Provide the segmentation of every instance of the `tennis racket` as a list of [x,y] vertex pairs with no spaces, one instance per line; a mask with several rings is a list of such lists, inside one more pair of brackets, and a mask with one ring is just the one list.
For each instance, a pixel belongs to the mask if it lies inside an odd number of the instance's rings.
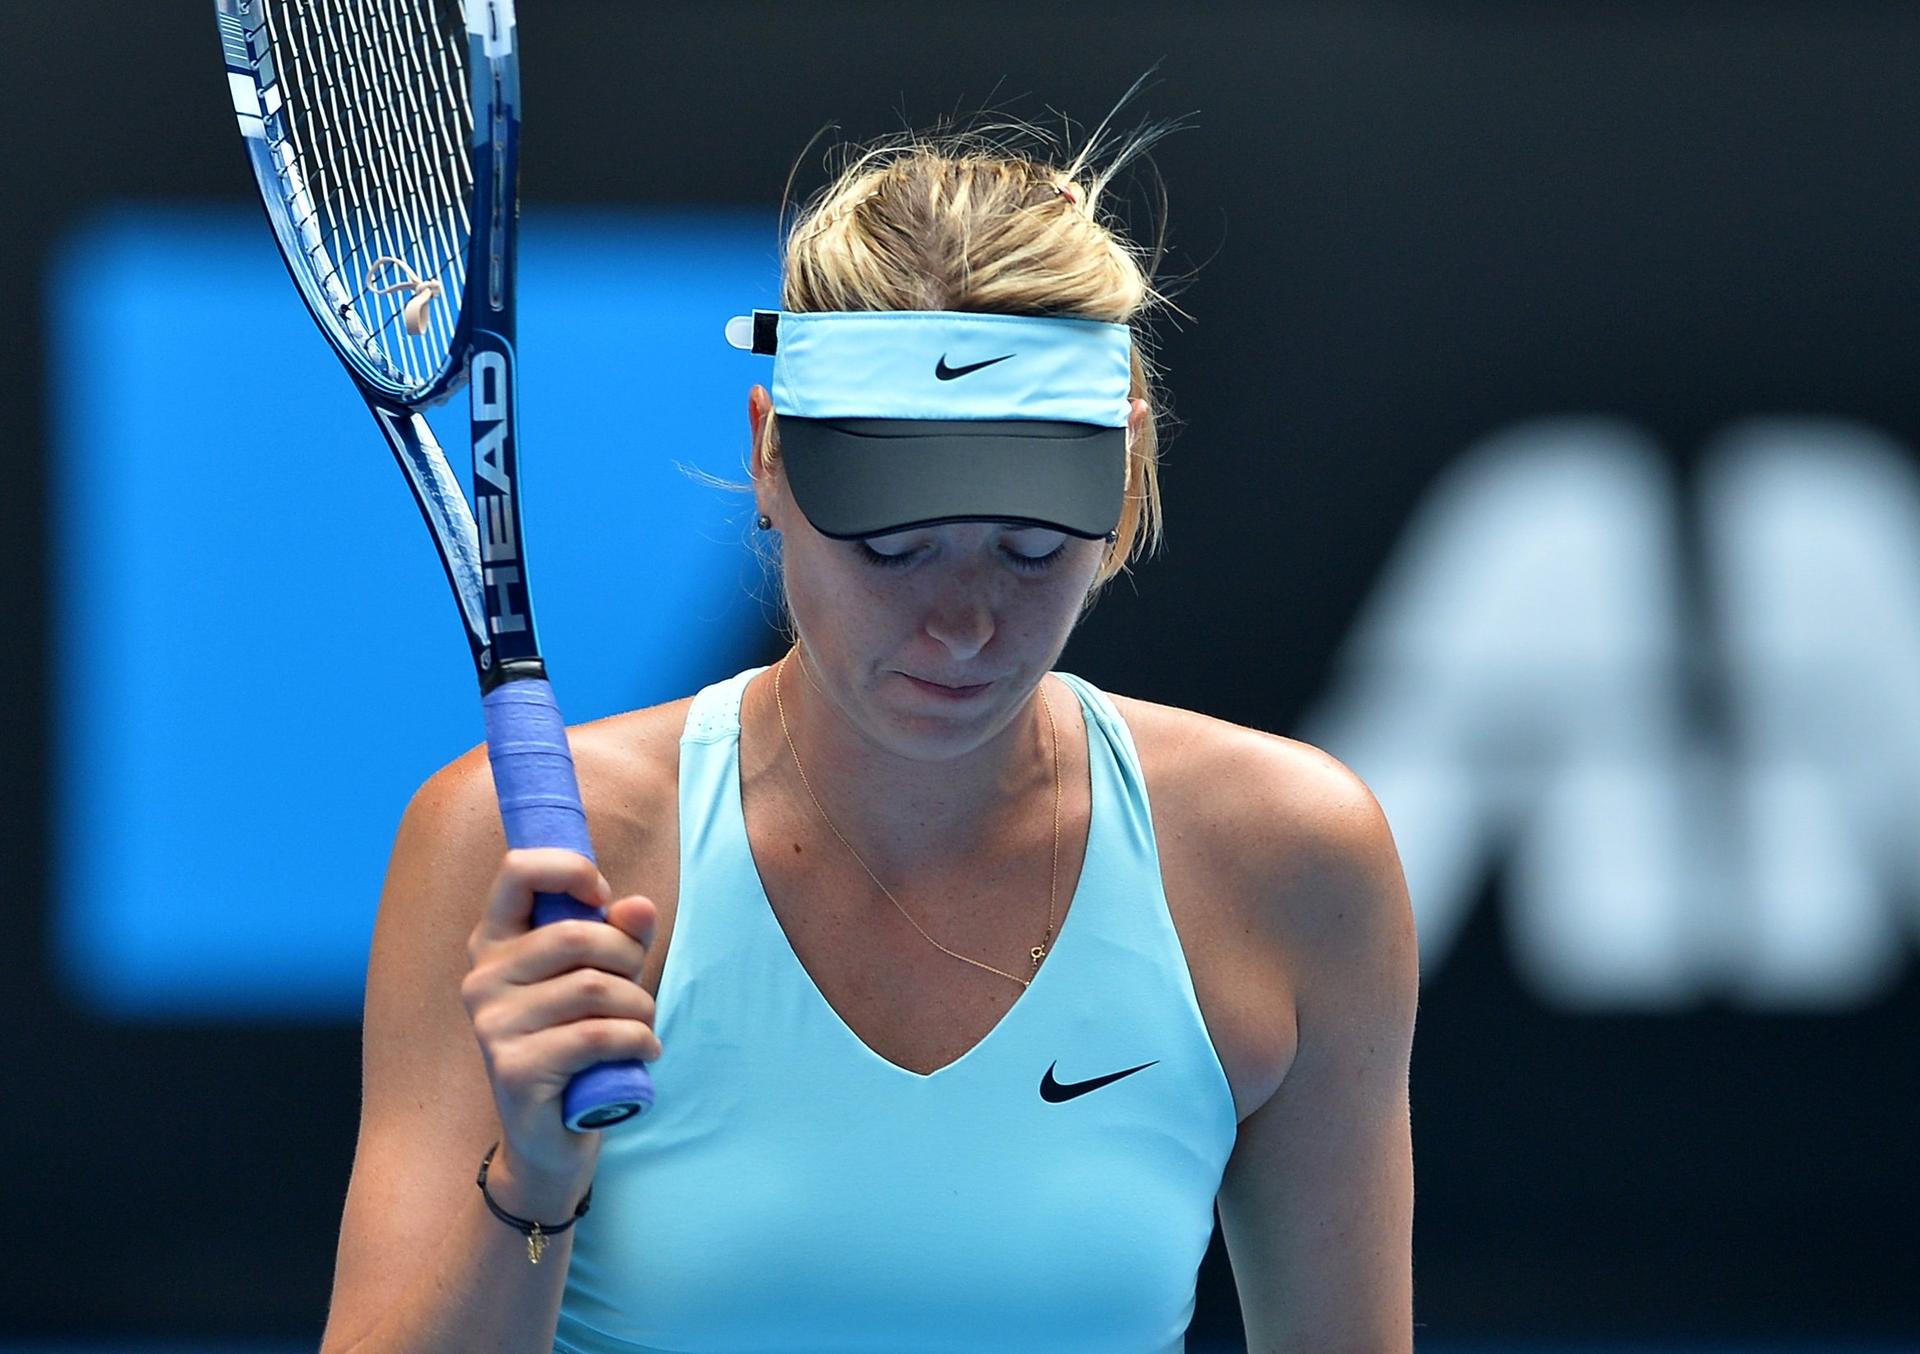
[[[509,847],[563,847],[593,857],[569,745],[536,642],[520,513],[514,308],[519,104],[514,0],[215,0],[235,113],[271,226],[298,291],[362,393],[412,490],[452,585],[479,679],[489,757]],[[582,1069],[562,1096],[562,1119],[575,1132],[608,1127],[652,1106],[654,1086],[641,1060],[620,1060]],[[459,392],[470,389],[474,505],[472,510],[422,412]],[[604,914],[565,895],[540,894],[535,899],[535,924]]]

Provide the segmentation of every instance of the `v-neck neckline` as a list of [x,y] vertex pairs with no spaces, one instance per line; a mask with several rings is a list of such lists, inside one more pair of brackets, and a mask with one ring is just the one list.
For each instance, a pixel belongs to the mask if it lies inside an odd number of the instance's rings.
[[747,861],[747,872],[753,881],[754,896],[747,900],[750,909],[767,924],[772,942],[804,982],[812,998],[850,1042],[890,1070],[923,1083],[951,1072],[976,1057],[980,1049],[999,1038],[1003,1030],[1028,1006],[1061,960],[1063,945],[1080,932],[1075,920],[1085,911],[1089,865],[1100,846],[1100,835],[1112,812],[1105,809],[1101,775],[1094,766],[1094,716],[1076,686],[1062,678],[1080,705],[1086,741],[1089,784],[1089,813],[1086,843],[1065,918],[1037,972],[995,1024],[960,1056],[924,1074],[887,1059],[855,1032],[825,995],[793,947],[792,942],[775,911],[747,830],[744,807],[744,787],[739,739],[744,691],[757,672],[748,674],[732,695],[735,734],[732,815]]

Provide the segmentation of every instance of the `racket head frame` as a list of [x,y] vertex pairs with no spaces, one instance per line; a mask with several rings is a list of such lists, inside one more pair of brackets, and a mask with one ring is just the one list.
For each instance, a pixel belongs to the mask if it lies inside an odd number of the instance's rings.
[[[300,296],[356,382],[371,394],[418,411],[440,403],[460,389],[482,303],[494,316],[511,315],[519,109],[514,0],[456,0],[467,32],[460,70],[472,126],[466,138],[472,177],[468,192],[444,194],[470,202],[464,247],[442,253],[458,256],[463,280],[444,344],[434,344],[436,360],[395,361],[377,318],[365,312],[371,260],[334,257],[345,231],[323,228],[298,127],[286,92],[293,83],[281,69],[285,54],[274,42],[270,14],[301,6],[301,0],[215,0],[233,105],[270,225]],[[350,171],[320,165],[318,174],[344,180]],[[447,111],[421,110],[420,121]],[[360,165],[364,178],[380,173]],[[346,95],[367,98],[361,89]]]
[[[355,290],[330,248],[304,167],[270,15],[301,0],[215,0],[232,101],[266,216],[296,291],[365,398],[406,478],[440,555],[456,598],[483,693],[514,676],[543,676],[526,575],[519,495],[516,326],[519,106],[517,31],[513,0],[459,0],[465,43],[461,74],[472,124],[466,135],[466,230],[456,311],[447,319],[444,351],[428,362],[399,343],[400,360],[380,341],[380,324],[366,309],[370,272],[363,271]],[[474,504],[468,504],[423,413],[459,392],[470,385]]]

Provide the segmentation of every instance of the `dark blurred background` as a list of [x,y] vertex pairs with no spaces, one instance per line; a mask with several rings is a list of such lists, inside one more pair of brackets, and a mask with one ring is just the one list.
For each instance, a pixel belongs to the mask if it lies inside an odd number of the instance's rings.
[[[1144,239],[1165,219],[1179,317],[1158,336],[1174,419],[1164,453],[1167,550],[1109,592],[1061,663],[1104,687],[1316,742],[1364,776],[1394,823],[1421,928],[1424,985],[1413,1065],[1416,1320],[1422,1349],[1919,1347],[1920,987],[1911,964],[1920,905],[1920,187],[1920,9],[1899,3],[742,4],[523,4],[527,248],[540,221],[745,238],[755,288],[700,325],[776,300],[775,212],[797,156],[796,195],[825,181],[824,147],[993,107],[1083,139],[1143,72],[1155,73],[1115,122],[1186,118],[1116,190],[1112,208]],[[296,520],[345,482],[391,510],[410,620],[430,657],[413,677],[372,662],[348,615],[322,612],[279,664],[358,683],[377,744],[407,690],[448,721],[372,794],[387,839],[412,786],[481,736],[437,566],[364,415],[276,269],[234,128],[209,5],[105,0],[84,10],[14,5],[0,21],[0,95],[8,133],[0,285],[16,325],[5,345],[0,555],[15,697],[0,704],[11,943],[0,948],[0,1192],[10,1237],[0,1269],[0,1338],[59,1348],[297,1348],[318,1343],[358,1114],[357,970],[304,1003],[223,1009],[218,934],[192,932],[194,908],[222,906],[219,856],[113,837],[125,804],[167,803],[203,748],[266,759],[273,739],[230,709],[116,707],[157,744],[152,761],[125,761],[89,711],[113,649],[89,627],[165,571],[200,499],[170,505],[153,546],[80,588],[92,530],[154,530],[139,497],[108,504],[122,474],[215,485],[221,460],[263,461]],[[161,354],[104,324],[139,286],[164,311],[185,273],[138,266],[237,223],[264,303],[230,319],[237,346]],[[682,694],[779,650],[739,580],[740,504],[709,494],[725,533],[711,564],[730,618],[693,675],[610,686],[570,719]],[[276,325],[357,444],[317,465],[243,341]],[[768,371],[703,353],[701,409],[678,456],[739,479],[745,387]],[[219,408],[247,449],[144,439],[137,379]],[[1241,1329],[1219,1237],[1201,1273],[1193,1348],[1236,1348]],[[184,624],[141,646],[141,670],[191,696],[209,636]],[[369,927],[386,838],[354,858],[332,905]],[[586,667],[601,618],[573,622],[534,561],[544,627]],[[339,838],[236,826],[227,843],[285,865]],[[124,995],[164,950],[199,1004]],[[158,900],[157,931],[95,926],[111,896]],[[566,362],[543,340],[550,377],[527,370],[526,407],[560,404]],[[590,491],[557,468],[541,484],[547,513]],[[72,788],[99,757],[113,768],[106,809]],[[613,389],[606,416],[633,447],[644,430]],[[120,862],[103,882],[64,858],[99,851]],[[262,985],[300,985],[276,960]]]

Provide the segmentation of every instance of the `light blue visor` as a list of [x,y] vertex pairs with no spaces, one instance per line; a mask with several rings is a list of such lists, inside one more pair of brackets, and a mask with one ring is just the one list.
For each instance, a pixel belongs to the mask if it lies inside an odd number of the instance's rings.
[[1024,419],[1123,427],[1127,418],[1132,333],[1127,325],[1080,319],[946,311],[778,312],[772,394],[775,413],[809,418]]
[[782,456],[795,500],[817,531],[840,538],[869,536],[949,521],[996,520],[1048,526],[1091,539],[1108,534],[1117,524],[1124,498],[1132,336],[1126,324],[1069,318],[944,311],[789,312],[758,310],[730,320],[726,337],[736,347],[774,356],[771,403],[780,420]]

